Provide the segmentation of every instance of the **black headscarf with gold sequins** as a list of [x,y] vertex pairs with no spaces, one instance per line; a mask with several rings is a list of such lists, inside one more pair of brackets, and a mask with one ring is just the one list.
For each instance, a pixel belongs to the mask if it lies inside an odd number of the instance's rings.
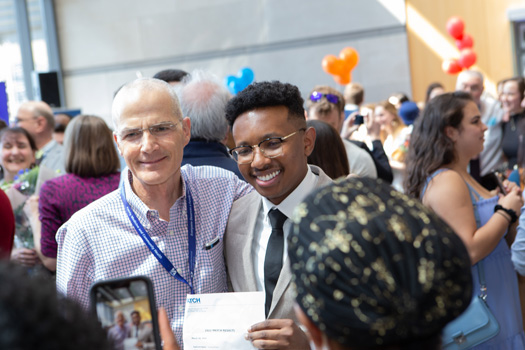
[[289,238],[289,258],[291,263],[298,304],[309,318],[330,338],[345,346],[364,347],[376,347],[401,344],[427,338],[438,334],[445,325],[464,311],[470,302],[472,294],[471,266],[468,253],[460,238],[436,215],[418,201],[398,192],[379,180],[360,178],[354,178],[334,183],[311,194],[295,209],[293,230]]

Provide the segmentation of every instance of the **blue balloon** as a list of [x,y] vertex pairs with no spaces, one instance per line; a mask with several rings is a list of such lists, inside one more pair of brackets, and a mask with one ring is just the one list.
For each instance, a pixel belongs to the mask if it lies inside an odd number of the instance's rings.
[[231,75],[229,76],[227,76],[224,81],[226,86],[230,92],[230,93],[235,95],[236,94],[236,90],[235,87],[237,83],[237,79],[235,76]]
[[254,81],[254,74],[253,70],[248,67],[244,67],[238,72],[237,76],[230,75],[225,78],[224,82],[227,87],[231,93],[235,95],[239,92],[243,90]]
[[253,70],[248,67],[243,67],[239,72],[239,74],[242,80],[244,86],[243,89],[253,82],[254,78],[254,74]]

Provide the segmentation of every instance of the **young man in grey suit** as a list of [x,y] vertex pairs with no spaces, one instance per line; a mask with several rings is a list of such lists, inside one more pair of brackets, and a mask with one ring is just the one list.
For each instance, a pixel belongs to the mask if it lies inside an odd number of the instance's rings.
[[331,179],[318,167],[307,164],[307,158],[313,150],[315,142],[315,129],[306,127],[302,96],[296,86],[275,81],[253,83],[227,103],[226,116],[230,124],[236,147],[230,150],[244,178],[257,190],[233,203],[225,235],[225,255],[231,286],[235,292],[265,291],[267,320],[251,326],[246,338],[257,348],[272,349],[310,349],[307,337],[297,325],[293,309],[294,299],[290,283],[291,272],[286,253],[286,240],[291,222],[290,218],[294,209],[310,191],[330,183]]

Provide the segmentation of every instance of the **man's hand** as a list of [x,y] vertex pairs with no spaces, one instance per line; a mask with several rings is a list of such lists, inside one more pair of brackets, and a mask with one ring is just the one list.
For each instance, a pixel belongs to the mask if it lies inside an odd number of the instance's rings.
[[304,350],[310,349],[310,343],[305,333],[290,319],[268,319],[263,322],[255,324],[248,331],[245,337],[252,342],[253,346],[259,349],[296,349]]

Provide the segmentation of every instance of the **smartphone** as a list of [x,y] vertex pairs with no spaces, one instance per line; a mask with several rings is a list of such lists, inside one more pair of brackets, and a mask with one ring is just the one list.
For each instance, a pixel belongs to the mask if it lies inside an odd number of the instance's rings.
[[494,176],[496,180],[497,184],[497,186],[500,190],[500,191],[503,195],[507,195],[507,191],[506,191],[504,186],[502,182],[503,176],[502,174],[498,172],[494,172]]
[[354,121],[354,125],[360,125],[364,123],[364,116],[362,115],[356,115]]
[[91,288],[90,292],[91,310],[97,317],[101,325],[106,332],[110,341],[115,349],[134,350],[144,350],[149,349],[162,350],[160,338],[157,311],[152,283],[150,279],[144,276],[131,277],[101,281],[94,284]]

